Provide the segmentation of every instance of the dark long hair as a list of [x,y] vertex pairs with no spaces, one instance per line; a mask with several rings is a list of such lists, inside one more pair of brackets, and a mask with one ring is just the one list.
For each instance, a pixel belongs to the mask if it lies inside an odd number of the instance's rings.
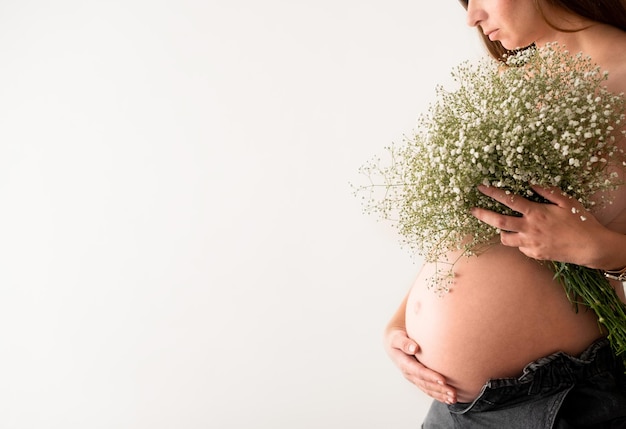
[[[550,6],[563,9],[594,21],[610,25],[620,29],[626,32],[626,0],[543,0]],[[513,53],[503,47],[499,41],[490,41],[479,29],[482,39],[490,54],[495,58],[501,60],[507,55]],[[534,0],[535,5],[542,14],[549,25],[558,30],[572,32],[578,30],[567,30],[558,27],[549,22],[542,10],[538,0]],[[465,8],[467,5],[467,1],[461,1]]]

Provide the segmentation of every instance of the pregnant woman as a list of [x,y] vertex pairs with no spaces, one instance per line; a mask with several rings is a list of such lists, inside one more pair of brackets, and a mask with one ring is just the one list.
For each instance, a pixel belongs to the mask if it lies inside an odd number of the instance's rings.
[[[425,287],[437,268],[432,264],[426,263],[385,331],[385,350],[407,379],[435,399],[424,423],[423,428],[532,428],[626,427],[626,378],[621,356],[615,357],[593,311],[575,311],[550,268],[542,260],[562,261],[603,270],[621,280],[626,278],[626,187],[622,185],[613,195],[615,203],[595,212],[584,221],[572,213],[572,206],[582,210],[572,199],[545,189],[537,191],[553,204],[538,204],[520,197],[514,198],[495,188],[480,188],[481,192],[521,213],[523,217],[510,217],[475,208],[472,213],[475,217],[503,231],[488,250],[478,256],[462,256],[453,252],[447,255],[448,261],[454,261],[454,282],[448,294],[440,295]],[[582,52],[610,74],[606,86],[614,93],[626,92],[626,4],[619,0],[470,0],[461,2],[467,10],[467,22],[480,30],[490,53],[497,58],[507,51],[531,45],[542,46],[553,41],[563,45],[571,52]],[[622,282],[611,280],[621,300],[625,300]],[[622,136],[621,147],[626,147]]]

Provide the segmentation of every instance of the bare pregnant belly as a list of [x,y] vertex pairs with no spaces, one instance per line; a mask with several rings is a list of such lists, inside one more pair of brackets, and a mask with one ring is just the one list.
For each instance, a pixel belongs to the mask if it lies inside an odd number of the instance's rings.
[[410,292],[406,308],[406,326],[408,334],[421,346],[417,358],[425,365],[442,374],[452,386],[457,387],[459,401],[468,402],[475,398],[486,381],[493,378],[517,377],[528,363],[560,350],[577,356],[596,339],[603,335],[598,326],[594,313],[582,307],[575,313],[560,284],[556,283],[549,268],[527,258],[516,249],[496,245],[482,255],[462,258],[455,264],[455,277],[450,292],[440,295],[427,288],[427,281],[435,273],[432,263],[424,266]]

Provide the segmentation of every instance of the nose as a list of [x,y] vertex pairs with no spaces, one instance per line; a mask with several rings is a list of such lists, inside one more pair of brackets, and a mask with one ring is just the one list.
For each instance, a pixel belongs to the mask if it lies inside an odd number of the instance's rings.
[[466,4],[466,8],[467,12],[466,21],[467,25],[471,27],[475,27],[479,25],[485,18],[485,14],[484,10],[480,8],[477,1],[468,1]]

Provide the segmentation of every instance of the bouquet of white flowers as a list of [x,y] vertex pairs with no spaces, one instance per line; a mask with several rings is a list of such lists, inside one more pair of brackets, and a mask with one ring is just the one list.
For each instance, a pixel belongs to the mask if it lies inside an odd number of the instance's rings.
[[[403,244],[433,263],[449,250],[458,249],[469,256],[492,242],[499,231],[470,215],[471,207],[481,207],[512,215],[520,215],[479,192],[476,185],[494,186],[536,201],[544,202],[531,189],[532,185],[558,187],[590,210],[611,203],[602,191],[615,190],[620,183],[616,169],[623,167],[624,154],[616,145],[616,129],[624,119],[624,97],[607,91],[602,83],[608,76],[582,54],[574,55],[555,45],[548,45],[540,49],[530,48],[509,57],[505,65],[489,58],[476,63],[464,62],[451,73],[458,87],[450,92],[438,86],[436,101],[418,121],[418,129],[400,145],[386,147],[391,159],[387,165],[378,157],[363,165],[360,170],[369,180],[368,184],[357,187],[356,194],[362,197],[365,211],[392,221],[403,238]],[[553,261],[556,277],[560,279],[569,298],[575,306],[580,302],[594,309],[618,355],[626,350],[626,308],[600,271]],[[441,293],[447,290],[449,284],[441,273],[434,281]]]

